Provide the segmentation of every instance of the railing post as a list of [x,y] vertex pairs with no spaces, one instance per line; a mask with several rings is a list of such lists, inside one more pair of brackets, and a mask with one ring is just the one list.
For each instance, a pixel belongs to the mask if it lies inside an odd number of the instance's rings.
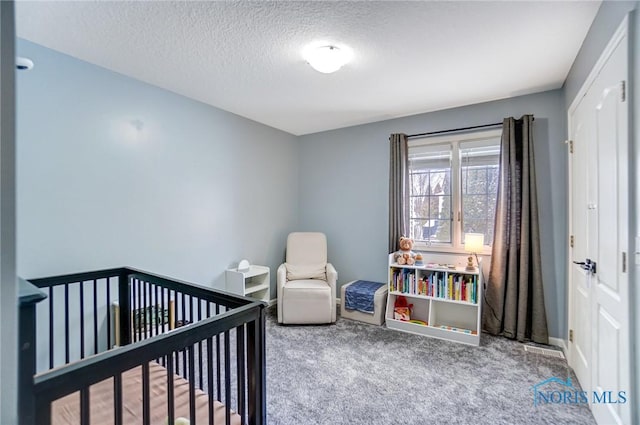
[[118,294],[119,314],[120,336],[120,345],[123,346],[130,344],[132,339],[131,326],[132,322],[131,317],[131,301],[130,278],[128,270],[123,268],[119,274]]
[[19,279],[19,318],[18,374],[18,416],[20,425],[36,425],[35,413],[34,376],[36,372],[36,304],[46,298],[45,294],[34,286],[23,279]]
[[248,423],[252,425],[261,425],[266,424],[266,355],[265,332],[265,314],[264,305],[259,306],[260,311],[257,319],[247,324],[247,367],[248,377],[249,419]]

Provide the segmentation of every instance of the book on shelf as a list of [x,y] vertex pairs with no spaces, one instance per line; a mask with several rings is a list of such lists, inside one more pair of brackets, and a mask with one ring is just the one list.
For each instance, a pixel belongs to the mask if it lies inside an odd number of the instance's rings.
[[475,335],[477,335],[477,331],[473,330],[455,327],[445,325],[441,325],[440,328],[441,329],[458,332],[466,334]]
[[449,300],[460,301],[477,304],[477,275],[464,274],[460,273],[447,273],[443,271],[432,271],[422,276],[418,276],[414,269],[399,268],[395,269],[390,269],[389,291],[402,293],[412,295],[418,295]]

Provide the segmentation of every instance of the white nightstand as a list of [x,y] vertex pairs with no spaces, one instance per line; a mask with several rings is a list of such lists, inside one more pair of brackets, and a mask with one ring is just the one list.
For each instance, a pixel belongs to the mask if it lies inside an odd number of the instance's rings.
[[251,265],[248,271],[239,271],[236,269],[227,269],[225,279],[227,291],[242,295],[247,296],[266,302],[270,301],[270,271],[269,267],[256,265]]

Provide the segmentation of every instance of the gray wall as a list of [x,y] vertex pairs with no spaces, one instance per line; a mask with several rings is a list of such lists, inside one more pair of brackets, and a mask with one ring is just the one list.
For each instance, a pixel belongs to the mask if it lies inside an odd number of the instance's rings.
[[300,229],[326,232],[329,243],[329,257],[338,270],[340,285],[355,279],[387,280],[388,180],[388,138],[390,133],[403,132],[409,134],[499,122],[507,116],[519,117],[531,113],[535,116],[535,151],[540,203],[540,219],[543,224],[541,238],[544,273],[545,297],[550,336],[563,338],[566,334],[566,281],[565,277],[566,201],[566,115],[562,90],[555,90],[542,93],[435,112],[309,135],[300,137]]
[[19,275],[28,278],[125,265],[220,288],[224,288],[224,270],[246,257],[253,263],[270,266],[273,272],[283,259],[286,236],[297,224],[298,145],[294,136],[53,51],[23,40],[18,40],[18,53],[35,61],[34,70],[19,74],[17,83],[18,151],[18,192],[17,255]]
[[[630,152],[630,175],[634,181],[629,201],[630,209],[630,246],[628,252],[633,253],[640,248],[635,246],[634,236],[640,236],[640,160],[640,124],[638,120],[640,108],[640,90],[638,77],[640,69],[640,1],[622,2],[607,1],[602,4],[568,76],[564,87],[566,108],[570,105],[612,36],[627,13],[633,11],[630,21],[630,44],[631,48],[629,80],[631,107],[630,120],[632,140]],[[632,393],[633,416],[632,423],[640,423],[640,413],[638,409],[640,402],[640,351],[639,345],[640,339],[640,290],[637,284],[640,280],[640,266],[632,260],[630,268],[630,298],[635,301],[631,303],[631,319],[632,327],[630,331],[632,355],[631,360],[634,387]]]
[[5,424],[17,423],[17,393],[15,389],[17,385],[17,357],[18,343],[17,339],[16,264],[15,239],[16,235],[15,214],[15,126],[14,45],[15,41],[14,28],[14,2],[0,2],[0,176],[0,334],[0,389],[0,423]]

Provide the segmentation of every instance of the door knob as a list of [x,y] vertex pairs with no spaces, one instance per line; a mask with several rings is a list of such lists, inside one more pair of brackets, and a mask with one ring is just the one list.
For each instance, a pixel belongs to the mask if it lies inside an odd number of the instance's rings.
[[593,274],[596,274],[596,262],[591,260],[587,258],[584,262],[573,261],[574,264],[578,265],[584,270],[588,271]]

